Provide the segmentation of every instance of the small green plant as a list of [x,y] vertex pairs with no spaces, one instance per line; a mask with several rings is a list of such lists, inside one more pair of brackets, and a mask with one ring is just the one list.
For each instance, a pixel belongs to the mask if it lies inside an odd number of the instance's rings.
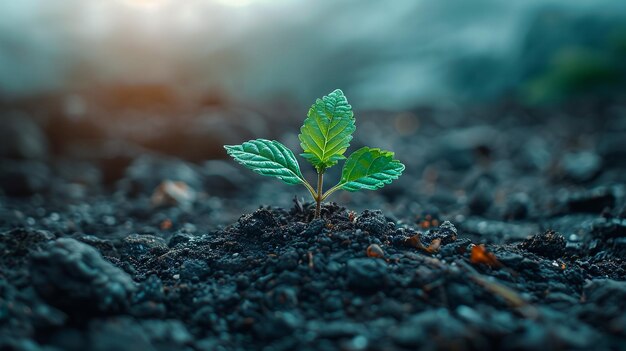
[[315,219],[320,217],[321,203],[330,195],[340,189],[354,192],[362,189],[375,190],[381,188],[401,175],[405,167],[402,163],[394,158],[394,153],[376,148],[364,147],[351,154],[344,164],[340,181],[324,193],[323,188],[323,177],[326,170],[345,158],[344,154],[349,146],[356,127],[352,109],[342,91],[338,89],[321,99],[317,99],[309,110],[299,137],[303,151],[301,155],[315,167],[318,176],[316,189],[303,177],[298,163],[292,151],[278,141],[262,139],[251,140],[239,145],[225,145],[226,152],[239,163],[259,174],[278,178],[288,184],[304,184],[316,202]]

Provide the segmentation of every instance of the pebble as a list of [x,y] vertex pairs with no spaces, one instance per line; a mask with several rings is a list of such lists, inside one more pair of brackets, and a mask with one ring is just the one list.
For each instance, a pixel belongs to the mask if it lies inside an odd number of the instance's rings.
[[50,304],[57,307],[70,314],[80,314],[90,310],[102,313],[112,313],[124,311],[127,307],[130,294],[135,290],[135,285],[130,276],[119,268],[104,260],[97,250],[90,246],[70,238],[62,238],[54,241],[40,252],[34,254],[30,269],[33,285],[39,294]]

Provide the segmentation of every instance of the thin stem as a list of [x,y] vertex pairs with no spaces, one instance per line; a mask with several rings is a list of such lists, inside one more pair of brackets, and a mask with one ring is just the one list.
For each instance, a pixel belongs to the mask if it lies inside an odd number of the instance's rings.
[[322,201],[324,200],[333,193],[341,188],[344,184],[340,183],[331,188],[325,193],[324,193],[322,197]]
[[318,169],[317,191],[316,196],[315,194],[316,207],[314,217],[315,219],[320,218],[321,209],[321,205],[323,193],[323,176],[324,172],[323,170],[319,171]]
[[310,183],[304,179],[300,179],[304,182],[302,184],[305,186],[310,193],[313,198],[316,199],[317,197],[317,195],[315,191]]

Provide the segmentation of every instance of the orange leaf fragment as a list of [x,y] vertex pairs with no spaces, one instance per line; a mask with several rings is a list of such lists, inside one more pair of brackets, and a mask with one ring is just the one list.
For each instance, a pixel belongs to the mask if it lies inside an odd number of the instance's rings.
[[429,253],[437,252],[441,244],[441,238],[436,238],[432,240],[428,247],[424,246],[421,241],[421,237],[419,233],[415,235],[406,239],[404,243],[405,245],[419,249]]
[[438,251],[441,244],[441,239],[439,238],[437,238],[432,240],[428,247],[424,248],[424,250],[430,253],[433,253]]
[[497,259],[495,255],[487,250],[484,244],[474,245],[471,250],[471,257],[470,259],[473,264],[484,264],[489,266],[493,268],[501,267],[501,263]]
[[162,230],[168,230],[172,228],[173,224],[171,220],[169,219],[164,219],[160,224],[161,231]]
[[423,248],[423,243],[422,245],[420,235],[419,233],[417,234],[406,239],[405,238],[404,244],[410,247],[421,249]]

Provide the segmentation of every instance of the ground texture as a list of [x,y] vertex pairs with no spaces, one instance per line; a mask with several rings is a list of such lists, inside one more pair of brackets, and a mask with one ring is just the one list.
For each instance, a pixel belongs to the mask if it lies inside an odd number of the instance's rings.
[[[2,150],[0,237],[0,349],[17,350],[417,350],[621,350],[626,346],[626,221],[624,176],[626,172],[626,110],[617,103],[583,104],[565,109],[526,109],[507,104],[473,109],[421,109],[401,114],[382,112],[357,113],[357,134],[352,149],[365,144],[392,149],[407,166],[404,176],[379,192],[340,193],[323,206],[321,219],[315,220],[304,190],[260,178],[227,160],[200,160],[224,155],[217,146],[256,137],[273,137],[295,147],[297,143],[289,122],[283,131],[271,128],[272,114],[259,110],[236,109],[216,102],[188,119],[157,118],[148,123],[132,114],[103,123],[101,118],[71,118],[49,106],[27,111],[34,122],[13,118],[11,144]],[[123,113],[102,103],[115,116]],[[186,115],[183,109],[162,114]]]

